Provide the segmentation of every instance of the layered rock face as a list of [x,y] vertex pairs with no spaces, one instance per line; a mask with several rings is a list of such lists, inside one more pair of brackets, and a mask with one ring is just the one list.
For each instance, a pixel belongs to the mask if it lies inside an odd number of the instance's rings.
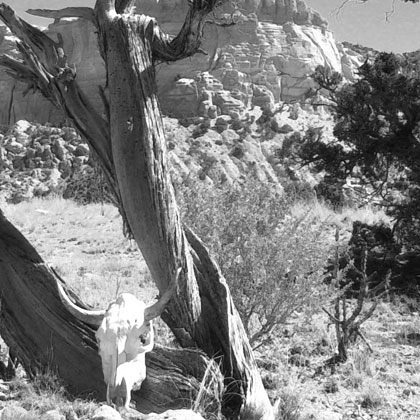
[[[348,78],[352,78],[355,66],[361,62],[359,58],[336,43],[332,33],[327,30],[327,23],[320,15],[309,8],[300,0],[243,0],[237,10],[221,10],[217,17],[218,23],[237,22],[234,26],[219,25],[214,22],[206,26],[203,48],[209,55],[197,54],[193,57],[169,65],[162,63],[157,66],[158,91],[163,112],[172,117],[182,118],[200,115],[211,118],[243,112],[247,108],[257,106],[264,108],[273,107],[276,102],[302,100],[308,97],[315,86],[310,76],[318,64],[343,73]],[[63,20],[49,25],[48,34],[54,38],[61,32],[65,41],[64,48],[70,64],[77,67],[77,81],[100,110],[102,105],[98,93],[98,84],[104,84],[104,66],[98,51],[93,25],[83,20],[68,21]],[[0,123],[7,124],[23,118],[41,122],[49,121],[60,122],[64,117],[38,95],[21,96],[26,86],[14,82],[4,71],[0,71]],[[188,2],[182,0],[138,1],[137,12],[155,16],[165,31],[175,35],[182,25]],[[0,34],[0,53],[17,54],[12,39],[3,28]]]

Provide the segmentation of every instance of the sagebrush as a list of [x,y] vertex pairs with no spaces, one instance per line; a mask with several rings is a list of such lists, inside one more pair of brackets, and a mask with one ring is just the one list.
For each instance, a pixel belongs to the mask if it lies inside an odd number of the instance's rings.
[[254,348],[269,341],[273,332],[295,311],[303,308],[310,309],[328,295],[327,287],[322,281],[324,268],[330,248],[325,227],[320,223],[315,222],[310,213],[310,205],[300,214],[293,214],[293,208],[297,201],[297,197],[287,197],[275,186],[248,179],[241,184],[215,186],[211,187],[197,181],[187,182],[177,187],[178,199],[183,215],[183,219],[203,240],[215,256],[228,282],[236,306],[241,316]]

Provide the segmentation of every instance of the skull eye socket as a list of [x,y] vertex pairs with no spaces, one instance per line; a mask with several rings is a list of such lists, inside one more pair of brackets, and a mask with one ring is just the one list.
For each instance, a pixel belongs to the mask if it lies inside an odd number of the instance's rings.
[[145,344],[147,340],[149,333],[150,332],[146,332],[144,333],[139,336],[139,338],[142,344]]
[[139,336],[139,338],[142,344],[146,344],[149,338],[152,326],[151,321],[147,322],[142,326],[141,330],[143,330],[143,331]]

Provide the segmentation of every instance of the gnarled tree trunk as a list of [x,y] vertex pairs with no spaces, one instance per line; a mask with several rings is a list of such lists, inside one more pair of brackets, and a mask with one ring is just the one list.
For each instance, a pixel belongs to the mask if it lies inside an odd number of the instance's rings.
[[[134,0],[98,0],[94,10],[87,8],[70,8],[59,11],[32,11],[32,13],[56,17],[75,16],[91,19],[97,28],[99,47],[107,69],[107,86],[101,88],[104,110],[95,110],[79,89],[74,79],[74,71],[71,66],[62,65],[59,59],[61,45],[16,17],[8,6],[0,4],[0,17],[23,42],[18,45],[25,62],[19,62],[9,58],[1,58],[0,63],[12,69],[19,79],[29,82],[66,113],[86,140],[105,172],[128,231],[137,242],[160,293],[165,291],[179,266],[183,268],[176,293],[162,316],[182,345],[199,347],[210,357],[218,356],[226,387],[224,409],[234,417],[238,415],[248,419],[273,419],[273,411],[261,381],[246,334],[225,281],[217,265],[202,242],[190,231],[182,226],[167,168],[167,155],[162,120],[158,102],[154,67],[157,61],[172,61],[187,57],[199,51],[205,16],[215,8],[216,0],[192,0],[183,28],[178,35],[172,38],[163,33],[154,18],[128,13]],[[3,282],[17,282],[27,278],[28,272],[15,275],[3,267],[4,274],[0,279],[0,287],[4,287]],[[62,318],[50,327],[54,331],[73,328],[65,322],[66,314],[61,314]],[[86,333],[86,326],[76,324],[79,341]],[[63,376],[70,385],[76,381],[75,374],[69,373]],[[54,279],[52,273],[45,288],[51,293]],[[7,268],[9,255],[0,253]],[[64,311],[56,301],[54,312]],[[28,318],[21,330],[32,326]],[[59,366],[62,359],[57,355],[54,361]],[[41,313],[41,319],[52,315]],[[34,289],[35,297],[40,292]],[[16,339],[15,345],[22,346]]]

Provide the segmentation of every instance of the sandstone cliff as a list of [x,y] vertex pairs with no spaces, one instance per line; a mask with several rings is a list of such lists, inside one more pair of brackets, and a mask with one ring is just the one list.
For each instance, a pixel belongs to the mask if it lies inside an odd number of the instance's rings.
[[[237,24],[233,26],[207,25],[203,48],[209,55],[201,54],[169,65],[162,63],[157,68],[159,96],[164,114],[178,118],[199,115],[212,118],[233,112],[241,112],[252,106],[271,107],[277,102],[302,100],[309,96],[314,85],[310,75],[317,65],[324,65],[342,73],[348,78],[352,78],[355,66],[360,62],[359,57],[335,42],[333,35],[327,28],[327,22],[316,12],[307,7],[302,0],[242,0],[236,10],[221,10],[217,20],[227,22],[233,19]],[[48,34],[54,39],[60,32],[64,39],[64,48],[70,64],[76,66],[78,82],[100,108],[101,104],[97,86],[104,83],[104,67],[98,52],[93,25],[83,20],[62,20],[49,25]],[[15,81],[0,69],[0,123],[7,124],[23,118],[41,122],[49,121],[60,122],[64,117],[37,94],[21,97],[26,87]],[[138,12],[155,16],[166,32],[175,34],[179,30],[186,12],[187,2],[183,0],[146,0],[138,3]],[[1,27],[0,38],[0,53],[16,54],[12,38]]]

